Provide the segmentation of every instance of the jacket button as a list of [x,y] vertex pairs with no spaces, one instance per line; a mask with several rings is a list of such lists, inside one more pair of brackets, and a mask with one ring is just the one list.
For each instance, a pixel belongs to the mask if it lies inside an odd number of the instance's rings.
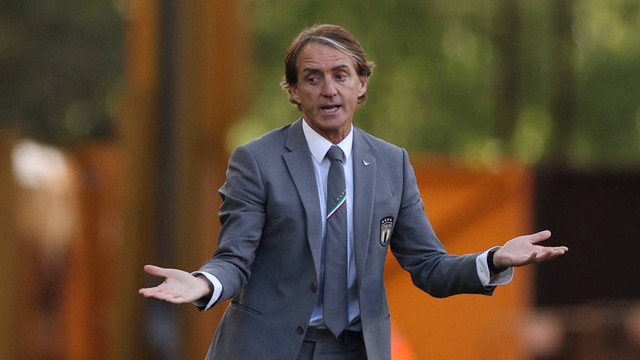
[[302,335],[304,332],[304,327],[302,326],[298,326],[296,331],[297,331],[298,334]]
[[314,283],[313,282],[310,286],[310,288],[312,292],[316,292],[317,290],[317,285]]

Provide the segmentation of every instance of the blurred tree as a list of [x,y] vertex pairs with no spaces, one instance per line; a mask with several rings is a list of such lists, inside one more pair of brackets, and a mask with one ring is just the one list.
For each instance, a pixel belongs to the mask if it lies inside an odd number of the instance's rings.
[[583,167],[594,166],[637,167],[640,163],[640,80],[640,38],[637,33],[640,28],[640,2],[636,0],[610,0],[605,2],[596,0],[574,0],[574,19],[573,34],[575,50],[576,83],[575,126],[571,140],[570,157],[572,162]]
[[122,49],[123,19],[113,0],[66,0],[36,0],[32,1],[4,0],[0,5],[0,30],[2,37],[0,43],[0,77],[2,81],[2,90],[0,94],[0,126],[18,128],[22,133],[45,142],[68,145],[86,138],[102,138],[111,136],[117,92],[119,88],[123,62]]
[[551,1],[551,15],[552,33],[550,59],[552,65],[551,82],[550,111],[552,115],[553,127],[547,161],[550,166],[566,167],[571,163],[570,150],[575,120],[576,85],[574,65],[575,53],[572,30],[574,22],[573,11],[573,0]]
[[461,156],[477,166],[489,166],[500,156],[514,156],[531,165],[558,165],[576,167],[638,167],[640,163],[640,82],[635,80],[640,74],[640,39],[635,35],[640,25],[640,4],[635,0],[541,0],[531,2],[516,0],[447,1],[443,0],[367,1],[308,0],[303,1],[246,0],[253,10],[255,81],[251,97],[253,108],[232,130],[229,147],[246,141],[272,128],[289,122],[300,114],[288,104],[278,85],[282,76],[282,60],[292,36],[304,27],[319,23],[339,23],[354,33],[377,64],[369,89],[370,101],[356,116],[357,125],[379,136],[416,152],[433,152]]
[[521,30],[521,20],[519,0],[499,0],[497,4],[497,9],[494,17],[495,31],[494,35],[495,57],[494,65],[495,87],[495,103],[496,135],[502,152],[513,153],[513,139],[520,109],[521,85],[520,58],[521,54],[519,50]]
[[[441,0],[369,1],[305,0],[247,0],[254,39],[255,85],[247,96],[253,105],[246,117],[232,129],[230,148],[299,116],[279,88],[283,55],[292,35],[308,25],[327,22],[342,24],[356,34],[377,66],[370,87],[370,102],[357,115],[356,124],[388,140],[414,151],[433,152],[463,156],[473,163],[490,165],[497,155],[515,156],[530,164],[562,164],[576,167],[615,166],[636,167],[640,162],[639,102],[640,98],[640,40],[635,35],[640,24],[640,4],[635,0],[542,0],[531,2],[516,0],[445,1]],[[111,0],[33,1],[4,0],[0,7],[0,75],[3,87],[0,96],[0,126],[18,127],[25,134],[55,144],[71,144],[85,138],[110,137],[122,70],[122,26],[128,2]]]

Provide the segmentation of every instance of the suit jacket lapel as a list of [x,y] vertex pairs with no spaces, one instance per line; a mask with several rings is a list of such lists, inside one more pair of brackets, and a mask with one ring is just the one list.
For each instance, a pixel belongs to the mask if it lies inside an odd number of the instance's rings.
[[312,160],[302,129],[302,120],[298,120],[290,126],[285,146],[291,151],[282,155],[295,185],[297,191],[301,199],[306,213],[307,235],[317,276],[320,274],[320,264],[322,251],[321,226],[321,219],[319,199]]
[[375,189],[376,159],[368,152],[369,147],[361,133],[358,129],[354,127],[353,152],[354,199],[353,220],[353,231],[355,252],[356,268],[358,283],[362,282],[366,261],[370,239],[371,227],[373,214]]

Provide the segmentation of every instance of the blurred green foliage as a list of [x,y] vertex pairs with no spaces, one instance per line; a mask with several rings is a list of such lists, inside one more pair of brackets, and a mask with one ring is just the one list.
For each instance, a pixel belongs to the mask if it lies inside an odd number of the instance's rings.
[[[551,165],[565,158],[563,164],[576,167],[612,167],[637,168],[640,164],[640,9],[638,0],[396,0],[242,0],[252,35],[252,85],[247,91],[250,106],[230,132],[230,148],[300,116],[280,87],[284,55],[292,38],[303,28],[317,23],[337,23],[352,31],[377,65],[370,83],[368,103],[356,114],[355,125],[414,152],[450,154],[477,166],[490,166],[503,156],[516,157],[529,165]],[[4,0],[0,5],[0,126],[15,126],[28,135],[53,144],[73,144],[84,139],[111,137],[123,68],[124,9],[130,0]],[[516,71],[512,86],[513,99],[507,99],[496,90],[507,71],[499,60],[504,56],[497,28],[511,24],[516,19],[509,47],[516,55],[508,60]],[[565,20],[569,27],[570,58],[560,59],[554,40],[554,5],[570,6]],[[563,91],[556,64],[570,63],[574,72],[567,75],[574,91],[560,100],[552,98]],[[553,101],[571,109],[566,117],[552,108]]]
[[0,6],[0,76],[3,85],[0,94],[0,125],[17,128],[24,134],[44,142],[67,146],[91,138],[106,138],[111,136],[117,101],[117,95],[122,83],[124,21],[113,0],[3,0]]
[[[230,147],[246,141],[274,127],[288,123],[299,116],[278,86],[282,76],[284,54],[292,38],[303,28],[320,23],[338,23],[353,32],[377,66],[370,81],[368,102],[356,115],[356,125],[412,151],[449,154],[466,159],[475,166],[489,166],[503,156],[516,157],[530,165],[551,165],[561,155],[549,153],[555,122],[566,122],[570,135],[556,140],[567,143],[569,165],[577,167],[638,167],[640,163],[640,77],[640,3],[636,0],[588,0],[562,1],[570,6],[573,55],[569,60],[575,68],[575,119],[555,119],[550,109],[554,58],[551,23],[554,0],[521,1],[517,0],[408,0],[398,1],[364,0],[345,1],[331,0],[246,0],[253,29],[255,75],[251,91],[252,107],[232,131]],[[517,114],[511,119],[513,132],[500,131],[495,114],[504,100],[496,95],[496,81],[502,69],[496,66],[496,26],[505,14],[497,8],[510,2],[516,5],[514,15],[519,17],[516,48],[518,65]]]

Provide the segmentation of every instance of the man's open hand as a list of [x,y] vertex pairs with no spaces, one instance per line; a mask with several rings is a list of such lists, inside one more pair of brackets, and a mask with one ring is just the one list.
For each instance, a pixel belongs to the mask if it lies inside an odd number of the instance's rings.
[[144,270],[149,274],[160,277],[164,277],[164,282],[155,287],[139,289],[139,293],[145,297],[157,299],[176,304],[190,303],[206,296],[212,292],[208,281],[202,278],[181,270],[164,268],[152,265],[145,265]]
[[494,264],[497,268],[516,267],[551,260],[566,253],[569,249],[565,246],[547,247],[536,244],[547,239],[551,236],[551,232],[547,230],[533,234],[527,235],[517,237],[508,241],[499,249],[495,252],[493,260]]

